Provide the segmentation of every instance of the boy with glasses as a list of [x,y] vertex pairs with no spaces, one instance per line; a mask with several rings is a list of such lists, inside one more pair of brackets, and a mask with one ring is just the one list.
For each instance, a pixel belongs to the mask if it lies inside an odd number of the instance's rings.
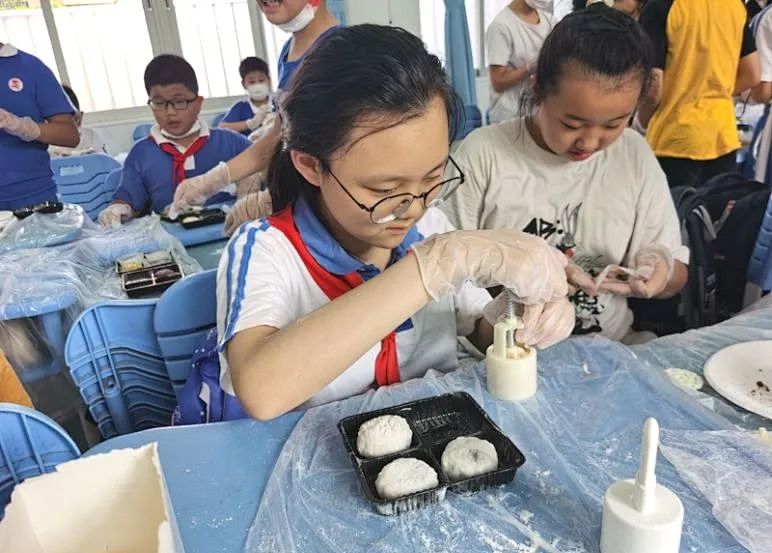
[[[199,95],[196,75],[191,65],[179,56],[165,54],[156,57],[147,66],[144,77],[145,85],[149,98],[148,102],[156,121],[148,136],[133,146],[124,164],[119,185],[112,204],[100,213],[99,222],[104,226],[117,226],[134,217],[153,212],[161,213],[172,201],[177,185],[185,179],[202,174],[232,158],[248,148],[250,143],[246,137],[225,129],[211,129],[199,117],[203,101]],[[207,203],[220,203],[234,198],[230,193],[222,192],[210,197]]]

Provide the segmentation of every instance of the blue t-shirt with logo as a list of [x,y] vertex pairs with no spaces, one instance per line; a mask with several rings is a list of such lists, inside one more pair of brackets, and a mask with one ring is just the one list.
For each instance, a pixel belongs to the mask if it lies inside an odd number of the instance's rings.
[[[57,114],[74,114],[75,110],[51,70],[36,57],[21,51],[16,51],[9,55],[0,55],[0,108],[20,117],[30,117],[38,124]],[[0,210],[10,210],[45,201],[56,199],[56,186],[53,179],[47,145],[36,141],[26,142],[0,129]],[[3,53],[8,53],[10,46],[5,45]]]

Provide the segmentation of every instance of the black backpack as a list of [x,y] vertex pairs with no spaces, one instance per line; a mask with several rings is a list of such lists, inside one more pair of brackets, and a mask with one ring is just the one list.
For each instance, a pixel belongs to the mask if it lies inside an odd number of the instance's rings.
[[634,314],[634,329],[639,330],[648,330],[660,335],[682,332],[689,329],[713,324],[718,321],[716,300],[717,294],[717,279],[715,270],[713,244],[716,236],[711,217],[703,196],[694,187],[672,187],[671,192],[680,223],[683,243],[689,247],[690,257],[688,282],[680,294],[668,299],[656,300],[644,300],[631,298],[628,303]]
[[728,173],[714,177],[698,188],[676,187],[671,190],[681,226],[684,243],[690,248],[689,281],[680,295],[666,300],[629,300],[635,316],[634,327],[638,330],[649,330],[662,335],[713,324],[730,317],[742,309],[747,279],[748,266],[770,195],[770,186],[746,179],[740,174]]
[[748,267],[770,196],[770,185],[747,179],[739,173],[725,173],[709,180],[697,191],[703,198],[714,225],[717,237],[713,244],[718,296],[717,297],[718,317],[722,320],[736,314],[742,309],[747,281]]

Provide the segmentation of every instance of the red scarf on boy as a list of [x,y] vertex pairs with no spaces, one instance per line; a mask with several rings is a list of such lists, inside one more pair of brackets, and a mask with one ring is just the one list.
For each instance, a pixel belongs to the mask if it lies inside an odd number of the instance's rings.
[[208,141],[209,136],[199,136],[184,152],[180,152],[175,144],[168,142],[158,144],[162,151],[172,156],[173,165],[172,178],[173,187],[176,189],[177,185],[185,179],[185,162],[187,158],[193,156],[205,146]]
[[[287,238],[293,246],[316,283],[331,301],[363,283],[362,277],[355,271],[346,275],[336,275],[329,272],[317,262],[304,243],[294,221],[293,210],[291,206],[267,218],[271,225],[281,231]],[[375,382],[380,386],[400,382],[399,366],[396,343],[396,332],[392,331],[381,340],[381,350],[376,358],[375,367]]]

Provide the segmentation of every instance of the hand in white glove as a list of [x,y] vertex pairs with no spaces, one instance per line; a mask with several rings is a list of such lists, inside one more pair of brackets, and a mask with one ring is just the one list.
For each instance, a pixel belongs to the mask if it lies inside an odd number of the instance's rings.
[[228,167],[225,162],[221,162],[204,174],[183,180],[176,188],[173,200],[169,212],[170,217],[176,218],[176,215],[185,211],[191,206],[197,206],[204,205],[209,198],[217,193],[230,184],[231,180]]
[[[528,306],[516,305],[517,315],[523,323],[523,328],[516,331],[515,338],[517,342],[544,349],[570,336],[575,326],[575,309],[573,305],[565,296],[544,304],[537,304]],[[487,304],[484,310],[484,317],[491,325],[495,325],[506,313],[506,294],[502,293]]]
[[569,260],[565,270],[569,286],[569,294],[572,295],[581,290],[591,296],[597,295],[597,286],[592,276],[586,272],[578,265]]
[[255,193],[251,193],[240,199],[231,207],[227,214],[224,227],[224,231],[229,236],[245,222],[265,217],[272,214],[272,200],[269,191],[263,190]]
[[35,140],[41,135],[40,126],[29,117],[19,117],[1,108],[0,109],[0,129],[8,133],[17,137],[26,142],[30,142]]
[[269,113],[269,109],[258,108],[255,114],[251,118],[246,120],[245,123],[247,127],[250,131],[254,131],[261,126],[266,118],[267,114]]
[[666,247],[654,245],[642,249],[634,255],[629,268],[637,272],[637,278],[629,278],[626,282],[613,279],[608,279],[600,285],[599,290],[610,292],[617,295],[647,299],[659,296],[666,288],[672,277],[674,268],[674,259],[672,253]]
[[565,272],[566,257],[542,239],[520,231],[510,230],[477,230],[473,231],[456,231],[434,236],[412,247],[418,262],[423,284],[428,294],[435,299],[454,294],[468,281],[479,287],[503,286],[513,293],[517,302],[526,305],[545,303],[567,295],[568,288]]
[[98,217],[99,224],[106,228],[117,228],[133,217],[133,210],[129,204],[118,202],[111,204],[101,211]]

